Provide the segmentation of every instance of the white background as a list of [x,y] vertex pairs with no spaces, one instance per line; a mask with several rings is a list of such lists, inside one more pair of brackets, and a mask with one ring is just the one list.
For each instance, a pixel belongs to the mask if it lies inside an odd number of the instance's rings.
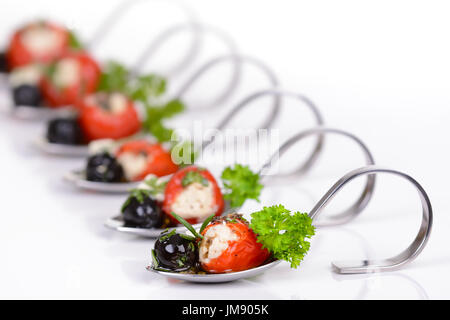
[[[450,295],[449,174],[450,65],[449,20],[450,7],[447,1],[288,1],[191,0],[186,3],[193,7],[202,21],[217,26],[234,36],[242,52],[258,57],[275,69],[285,88],[306,94],[318,104],[328,125],[348,130],[362,138],[373,152],[377,163],[409,173],[421,183],[431,198],[435,216],[434,226],[430,242],[418,259],[400,271],[382,274],[342,276],[331,273],[330,261],[338,259],[384,258],[397,253],[412,241],[420,223],[419,200],[414,190],[401,180],[383,176],[378,179],[376,193],[370,205],[357,220],[344,227],[318,229],[309,253],[299,270],[291,270],[285,263],[256,278],[221,285],[200,285],[169,281],[145,270],[154,241],[116,233],[103,227],[104,220],[117,212],[125,197],[82,192],[63,183],[61,177],[67,170],[82,166],[83,160],[56,158],[44,155],[32,148],[31,142],[41,131],[42,125],[14,120],[6,115],[0,116],[0,183],[2,220],[0,232],[0,298],[34,298],[241,299],[413,299],[417,298],[448,299]],[[266,188],[260,203],[248,202],[241,211],[248,214],[264,205],[282,203],[293,210],[308,211],[333,182],[348,171],[363,164],[363,159],[353,145],[343,139],[331,137],[317,167],[298,183]],[[55,17],[79,30],[81,37],[87,39],[99,20],[116,1],[43,1],[1,0],[0,5],[0,47],[4,47],[13,29],[31,17]],[[157,30],[183,19],[183,15],[149,2],[148,7],[130,12],[128,19],[95,54],[102,60],[113,57],[129,63],[136,58],[145,41]],[[250,68],[239,92],[217,112],[190,113],[173,122],[182,126],[197,118],[213,125],[223,113],[246,94],[267,84]],[[313,124],[306,110],[289,101],[277,123],[282,139]],[[185,101],[193,106],[210,92],[210,88],[224,79],[216,75],[198,86]],[[332,210],[352,201],[360,185],[355,184],[337,198]],[[205,51],[211,56],[225,50],[211,39]],[[300,144],[288,160],[292,163],[306,154]],[[255,113],[249,112],[241,119],[247,124],[253,122]],[[146,68],[157,70],[162,64],[154,63]],[[186,74],[171,81],[175,87]],[[183,48],[173,44],[172,53]],[[206,52],[198,63],[208,58]]]

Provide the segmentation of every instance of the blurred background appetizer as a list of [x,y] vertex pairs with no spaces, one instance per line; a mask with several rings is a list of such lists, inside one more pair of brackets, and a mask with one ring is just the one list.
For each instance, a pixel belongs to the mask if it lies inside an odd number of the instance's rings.
[[[54,96],[49,94],[49,89],[56,86],[63,91],[68,87],[74,92],[76,83],[80,84],[83,77],[84,68],[77,69],[78,63],[73,61],[75,53],[82,48],[74,33],[63,26],[49,21],[42,20],[30,23],[22,27],[13,34],[5,53],[0,56],[0,63],[1,71],[9,74],[9,84],[11,88],[14,105],[36,107],[49,103],[53,106],[57,106],[58,101],[54,101]],[[55,71],[53,74],[57,83],[50,86],[49,71]],[[84,60],[89,60],[90,64],[96,66],[96,62],[87,56]],[[58,61],[65,57],[64,63],[56,65]],[[90,74],[88,80],[95,76]],[[77,62],[84,59],[76,58]],[[92,86],[88,85],[85,90]]]
[[65,27],[49,21],[36,21],[28,24],[15,31],[10,41],[5,55],[7,70],[14,70],[15,68],[27,66],[36,63],[48,63],[58,58],[68,50],[73,44],[73,34]]
[[52,119],[47,125],[47,138],[48,143],[72,145],[87,145],[94,141],[105,139],[120,140],[136,136],[140,137],[147,136],[158,142],[170,141],[173,131],[164,125],[164,120],[172,117],[184,111],[184,104],[178,100],[171,100],[164,102],[161,97],[166,91],[167,79],[155,74],[150,74],[134,77],[126,67],[117,62],[108,62],[99,75],[98,83],[95,87],[95,92],[88,91],[84,94],[79,95],[74,105],[77,111],[77,116],[70,118],[73,127],[79,127],[76,131],[81,133],[81,139],[76,139],[71,136],[73,130],[69,132],[62,127],[60,131],[53,128],[55,122],[67,121],[67,118],[60,118]]

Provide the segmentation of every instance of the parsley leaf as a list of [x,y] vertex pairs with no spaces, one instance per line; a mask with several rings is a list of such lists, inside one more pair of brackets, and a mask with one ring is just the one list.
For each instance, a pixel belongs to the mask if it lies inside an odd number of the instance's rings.
[[98,88],[99,91],[112,92],[117,91],[126,94],[128,94],[129,89],[128,88],[129,77],[130,73],[128,69],[123,65],[117,62],[113,61],[109,61],[106,65],[102,71]]
[[157,198],[158,195],[163,195],[165,191],[166,186],[168,182],[167,181],[163,181],[156,176],[152,175],[152,176],[147,177],[144,181],[148,188],[148,190],[150,194],[153,198]]
[[181,181],[182,186],[185,187],[186,187],[191,184],[196,182],[206,187],[209,183],[207,179],[201,175],[198,171],[188,171]]
[[243,166],[237,163],[234,168],[228,167],[223,171],[221,176],[226,192],[223,197],[227,200],[230,201],[231,207],[241,207],[247,199],[253,199],[259,201],[259,197],[263,186],[259,181],[260,178],[258,174],[252,172],[248,166]]
[[73,31],[69,31],[68,34],[69,37],[68,40],[69,47],[72,49],[82,49],[84,48],[82,43]]
[[252,218],[250,226],[257,235],[258,242],[259,242],[272,253],[275,258],[284,260],[290,262],[292,268],[297,268],[310,248],[310,243],[305,239],[312,237],[315,233],[315,229],[312,225],[312,219],[305,213],[297,212],[293,213],[282,205],[266,207],[261,211],[250,214]]
[[98,88],[99,91],[112,92],[120,92],[130,97],[134,101],[140,101],[146,104],[151,100],[162,95],[166,90],[167,82],[165,78],[155,74],[151,74],[140,76],[135,79],[132,79],[131,72],[121,63],[114,61],[109,61],[103,69],[101,74],[100,81]]
[[166,90],[166,79],[158,75],[152,74],[148,74],[150,75],[139,76],[130,89],[130,96],[132,100],[136,101],[140,101],[146,104],[151,96],[152,98],[161,96]]
[[98,91],[113,92],[120,92],[128,96],[131,100],[141,102],[145,106],[146,118],[143,123],[143,128],[160,142],[168,142],[172,140],[174,130],[165,126],[162,120],[170,118],[184,111],[186,106],[178,99],[174,99],[162,104],[155,103],[155,98],[159,97],[165,93],[167,88],[167,80],[161,76],[155,74],[151,74],[140,76],[135,79],[131,79],[131,72],[123,65],[114,61],[109,61],[106,65],[101,75],[99,84]]

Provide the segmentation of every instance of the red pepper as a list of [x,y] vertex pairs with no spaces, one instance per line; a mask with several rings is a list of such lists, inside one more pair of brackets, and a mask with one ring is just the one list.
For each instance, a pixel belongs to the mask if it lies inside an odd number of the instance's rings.
[[135,141],[127,142],[120,147],[116,154],[116,157],[120,157],[123,153],[128,152],[137,155],[147,155],[147,164],[145,169],[138,176],[134,177],[133,181],[139,181],[144,179],[148,174],[153,174],[159,177],[169,175],[177,171],[178,167],[172,160],[170,152],[166,151],[160,144],[153,144],[147,141],[143,140],[137,140]]
[[[257,242],[257,238],[256,235],[247,223],[238,218],[229,220],[225,218],[216,221],[210,224],[203,230],[202,235],[205,236],[206,232],[215,225],[224,223],[237,236],[237,240],[229,241],[228,246],[221,254],[221,255],[206,262],[202,262],[202,268],[209,273],[226,273],[246,270],[260,266],[271,256],[267,249],[263,248],[261,243]],[[202,242],[201,246],[208,245],[208,244]],[[208,241],[206,238],[201,241]]]
[[51,107],[58,107],[70,105],[76,105],[85,96],[95,92],[98,85],[101,73],[100,67],[94,59],[90,55],[83,51],[70,51],[72,52],[67,52],[59,59],[52,62],[57,64],[62,59],[68,58],[73,59],[77,62],[80,68],[80,73],[78,79],[70,86],[59,88],[48,75],[44,74],[40,83],[40,88],[45,99]]
[[[179,222],[171,216],[172,209],[172,205],[180,194],[187,186],[183,186],[183,180],[188,172],[197,172],[212,185],[214,196],[214,202],[213,206],[214,210],[210,215],[214,213],[214,215],[218,216],[222,214],[224,207],[224,201],[223,196],[219,187],[214,177],[208,170],[194,166],[191,166],[184,168],[175,173],[169,181],[165,189],[165,195],[163,205],[163,210],[171,219],[176,225]],[[193,218],[185,220],[193,225],[194,224],[199,222],[197,218]],[[178,211],[174,213],[179,214]]]
[[130,136],[138,132],[141,128],[141,123],[133,102],[129,99],[127,99],[127,104],[125,109],[118,113],[114,113],[103,108],[96,103],[95,96],[89,96],[82,99],[78,106],[80,111],[79,120],[81,126],[85,137],[88,141],[110,138],[111,139],[118,139]]
[[[60,57],[69,47],[69,33],[67,29],[61,26],[48,22],[41,22],[29,24],[17,31],[13,35],[6,53],[9,67],[11,69],[18,67],[27,65],[31,63],[46,63]],[[41,27],[37,24],[42,24],[43,26],[56,32],[61,39],[57,46],[52,50],[37,55],[30,50],[22,40],[22,35],[32,28]]]

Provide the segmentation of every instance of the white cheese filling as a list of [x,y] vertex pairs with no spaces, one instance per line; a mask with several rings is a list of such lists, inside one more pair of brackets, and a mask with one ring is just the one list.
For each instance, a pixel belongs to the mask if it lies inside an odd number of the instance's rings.
[[105,152],[110,153],[108,154],[114,155],[116,152],[118,148],[117,143],[112,139],[98,139],[100,140],[95,140],[90,142],[88,146],[88,153],[91,155],[99,154]]
[[12,87],[17,87],[21,85],[36,85],[39,81],[42,74],[42,69],[40,65],[36,64],[32,64],[22,67],[16,68],[12,71],[9,77],[9,81]]
[[61,88],[65,88],[70,86],[74,84],[78,81],[81,72],[80,67],[78,61],[72,58],[65,58],[57,63],[55,72],[52,80],[54,81],[55,85]]
[[208,263],[212,260],[220,256],[228,247],[230,241],[237,241],[238,239],[237,235],[225,224],[217,224],[209,228],[208,228],[201,243],[199,251],[199,258],[201,263]]
[[34,55],[41,56],[46,54],[57,49],[62,45],[63,39],[62,35],[54,30],[45,26],[34,26],[24,31],[21,35],[21,40],[25,47]]
[[126,97],[122,94],[118,93],[112,93],[109,97],[109,105],[110,111],[114,114],[119,114],[125,111],[127,107],[127,101]]
[[207,187],[197,182],[194,182],[183,189],[177,197],[171,207],[171,210],[180,216],[185,219],[196,218],[201,220],[206,218],[212,214],[217,210],[214,200],[214,192],[212,184],[209,182]]
[[124,152],[117,158],[118,162],[122,165],[126,179],[130,181],[134,180],[138,176],[145,170],[147,166],[148,158],[150,155],[146,156],[142,154],[137,154],[129,152]]

